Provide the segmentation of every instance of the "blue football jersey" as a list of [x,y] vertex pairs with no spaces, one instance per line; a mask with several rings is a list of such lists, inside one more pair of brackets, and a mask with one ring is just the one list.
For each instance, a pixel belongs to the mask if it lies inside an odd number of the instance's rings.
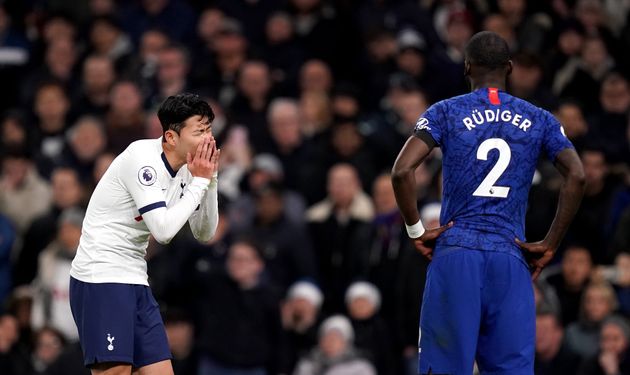
[[524,226],[528,195],[539,156],[543,150],[550,160],[555,160],[557,154],[564,149],[574,147],[566,137],[560,124],[549,112],[495,88],[482,88],[470,93],[441,101],[433,105],[419,118],[413,133],[421,139],[429,134],[441,149],[443,154],[443,189],[441,223],[455,222],[454,226],[440,236],[437,246],[453,246],[494,251],[507,251],[520,257],[520,251],[513,238],[524,240]]

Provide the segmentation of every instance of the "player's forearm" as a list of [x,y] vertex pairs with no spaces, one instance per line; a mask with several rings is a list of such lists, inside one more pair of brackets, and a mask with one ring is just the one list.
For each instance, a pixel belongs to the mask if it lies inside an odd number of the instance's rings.
[[189,221],[192,233],[197,240],[201,242],[208,242],[215,234],[219,219],[218,210],[218,180],[215,175],[212,180],[198,211],[191,216]]
[[392,172],[392,183],[394,190],[396,200],[400,211],[407,225],[412,225],[418,222],[419,218],[415,188],[415,178],[413,169],[408,168],[402,169],[395,166]]
[[579,207],[584,191],[585,183],[583,171],[580,165],[576,165],[565,173],[565,180],[561,187],[557,211],[551,226],[545,238],[545,242],[549,243],[555,250],[560,244]]
[[195,211],[199,205],[208,188],[209,180],[204,178],[195,177],[188,187],[182,198],[175,204],[168,208],[160,208],[147,212],[142,215],[144,220],[152,235],[159,243],[166,244],[175,236]]

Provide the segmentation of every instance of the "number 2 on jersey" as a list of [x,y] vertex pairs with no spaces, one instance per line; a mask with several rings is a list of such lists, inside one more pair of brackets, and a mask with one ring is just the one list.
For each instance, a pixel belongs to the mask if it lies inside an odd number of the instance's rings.
[[508,166],[511,158],[511,151],[509,145],[503,139],[497,138],[490,138],[481,143],[477,151],[477,159],[482,160],[486,160],[491,149],[497,149],[499,152],[499,157],[496,163],[475,191],[474,190],[473,196],[506,198],[511,187],[501,186],[493,186]]

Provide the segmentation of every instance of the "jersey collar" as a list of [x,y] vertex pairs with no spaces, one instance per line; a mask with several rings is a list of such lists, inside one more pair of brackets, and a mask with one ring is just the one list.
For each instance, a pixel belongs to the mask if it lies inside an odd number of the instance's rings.
[[165,166],[171,177],[175,177],[176,176],[176,172],[173,170],[168,161],[166,157],[164,152],[161,153],[161,158]]

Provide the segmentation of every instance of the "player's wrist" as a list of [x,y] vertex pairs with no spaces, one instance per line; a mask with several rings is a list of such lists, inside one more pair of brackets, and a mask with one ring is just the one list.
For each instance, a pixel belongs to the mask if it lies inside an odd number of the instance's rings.
[[415,239],[421,237],[424,233],[426,231],[420,219],[415,223],[416,224],[410,225],[405,224],[408,236],[413,239]]

